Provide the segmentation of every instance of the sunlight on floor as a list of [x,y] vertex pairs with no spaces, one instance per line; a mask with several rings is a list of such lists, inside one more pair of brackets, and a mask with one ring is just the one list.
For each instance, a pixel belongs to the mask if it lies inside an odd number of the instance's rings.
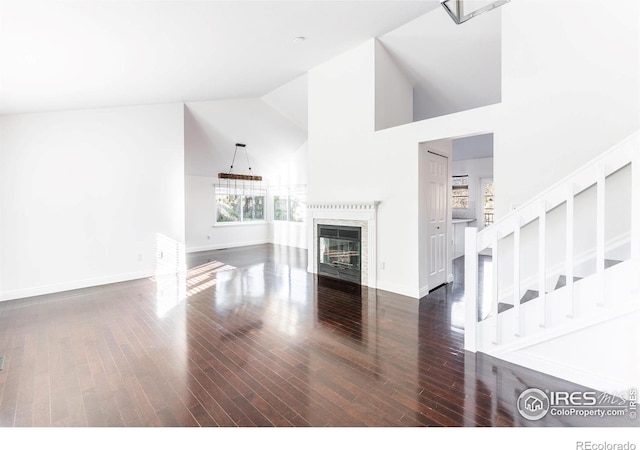
[[216,279],[214,278],[214,274],[224,271],[237,269],[234,266],[228,265],[218,261],[212,261],[188,270],[186,283],[188,289],[186,293],[187,297],[192,296],[209,288],[216,284]]
[[220,272],[234,270],[236,267],[217,261],[212,261],[185,271],[181,271],[169,272],[170,267],[179,267],[173,263],[163,266],[162,270],[157,273],[155,278],[156,284],[156,297],[157,303],[156,310],[156,314],[161,318],[165,317],[168,312],[178,305],[185,301],[185,299],[212,287],[216,284],[215,274]]

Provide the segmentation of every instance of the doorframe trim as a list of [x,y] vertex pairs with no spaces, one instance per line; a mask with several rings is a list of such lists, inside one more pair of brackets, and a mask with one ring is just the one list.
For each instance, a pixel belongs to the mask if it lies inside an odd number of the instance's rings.
[[[445,240],[445,250],[444,261],[445,267],[444,284],[450,283],[453,278],[452,269],[452,264],[450,260],[452,255],[452,244],[451,239],[452,235],[451,206],[450,202],[451,194],[452,155],[447,155],[445,151],[441,151],[430,147],[426,143],[426,152],[446,160],[446,174],[445,203],[446,207],[445,216],[445,225],[446,229]],[[428,281],[429,276],[427,273],[427,285],[420,287],[420,292],[427,291],[427,293],[431,291],[431,286]],[[429,248],[427,248],[427,255],[429,251]]]

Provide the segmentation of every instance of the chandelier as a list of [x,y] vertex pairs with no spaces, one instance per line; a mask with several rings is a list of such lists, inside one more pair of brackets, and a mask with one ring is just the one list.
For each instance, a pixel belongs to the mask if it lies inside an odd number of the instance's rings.
[[[464,0],[443,0],[441,3],[443,7],[455,23],[459,25],[485,12],[492,10],[509,2],[511,0],[499,0],[485,5],[466,14],[464,10]],[[453,9],[449,6],[449,3],[454,4]]]

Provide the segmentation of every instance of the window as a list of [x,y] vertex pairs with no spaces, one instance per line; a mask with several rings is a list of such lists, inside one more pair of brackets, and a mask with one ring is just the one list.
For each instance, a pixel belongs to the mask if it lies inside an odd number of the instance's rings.
[[245,187],[240,187],[216,186],[216,223],[248,222],[265,220],[265,190]]
[[304,197],[304,189],[289,189],[285,190],[281,190],[278,194],[274,195],[274,221],[283,221],[302,222],[304,221],[305,209],[303,201]]
[[486,227],[492,225],[494,222],[494,186],[492,180],[482,180],[482,201],[484,217],[484,226]]
[[265,198],[264,194],[260,195],[252,194],[254,195],[244,195],[243,198],[242,209],[243,207],[242,221],[264,221],[265,218],[264,213],[264,206]]
[[469,208],[469,196],[468,175],[462,176],[454,176],[452,182],[452,208],[466,209]]

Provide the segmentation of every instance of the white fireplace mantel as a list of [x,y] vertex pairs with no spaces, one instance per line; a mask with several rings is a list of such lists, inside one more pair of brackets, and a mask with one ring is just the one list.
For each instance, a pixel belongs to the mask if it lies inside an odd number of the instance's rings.
[[317,230],[318,224],[327,225],[361,226],[361,241],[362,261],[361,284],[375,289],[377,277],[377,255],[376,251],[377,233],[376,225],[378,201],[370,201],[366,202],[310,202],[306,204],[307,215],[308,263],[308,272],[317,273],[317,249],[318,243]]

